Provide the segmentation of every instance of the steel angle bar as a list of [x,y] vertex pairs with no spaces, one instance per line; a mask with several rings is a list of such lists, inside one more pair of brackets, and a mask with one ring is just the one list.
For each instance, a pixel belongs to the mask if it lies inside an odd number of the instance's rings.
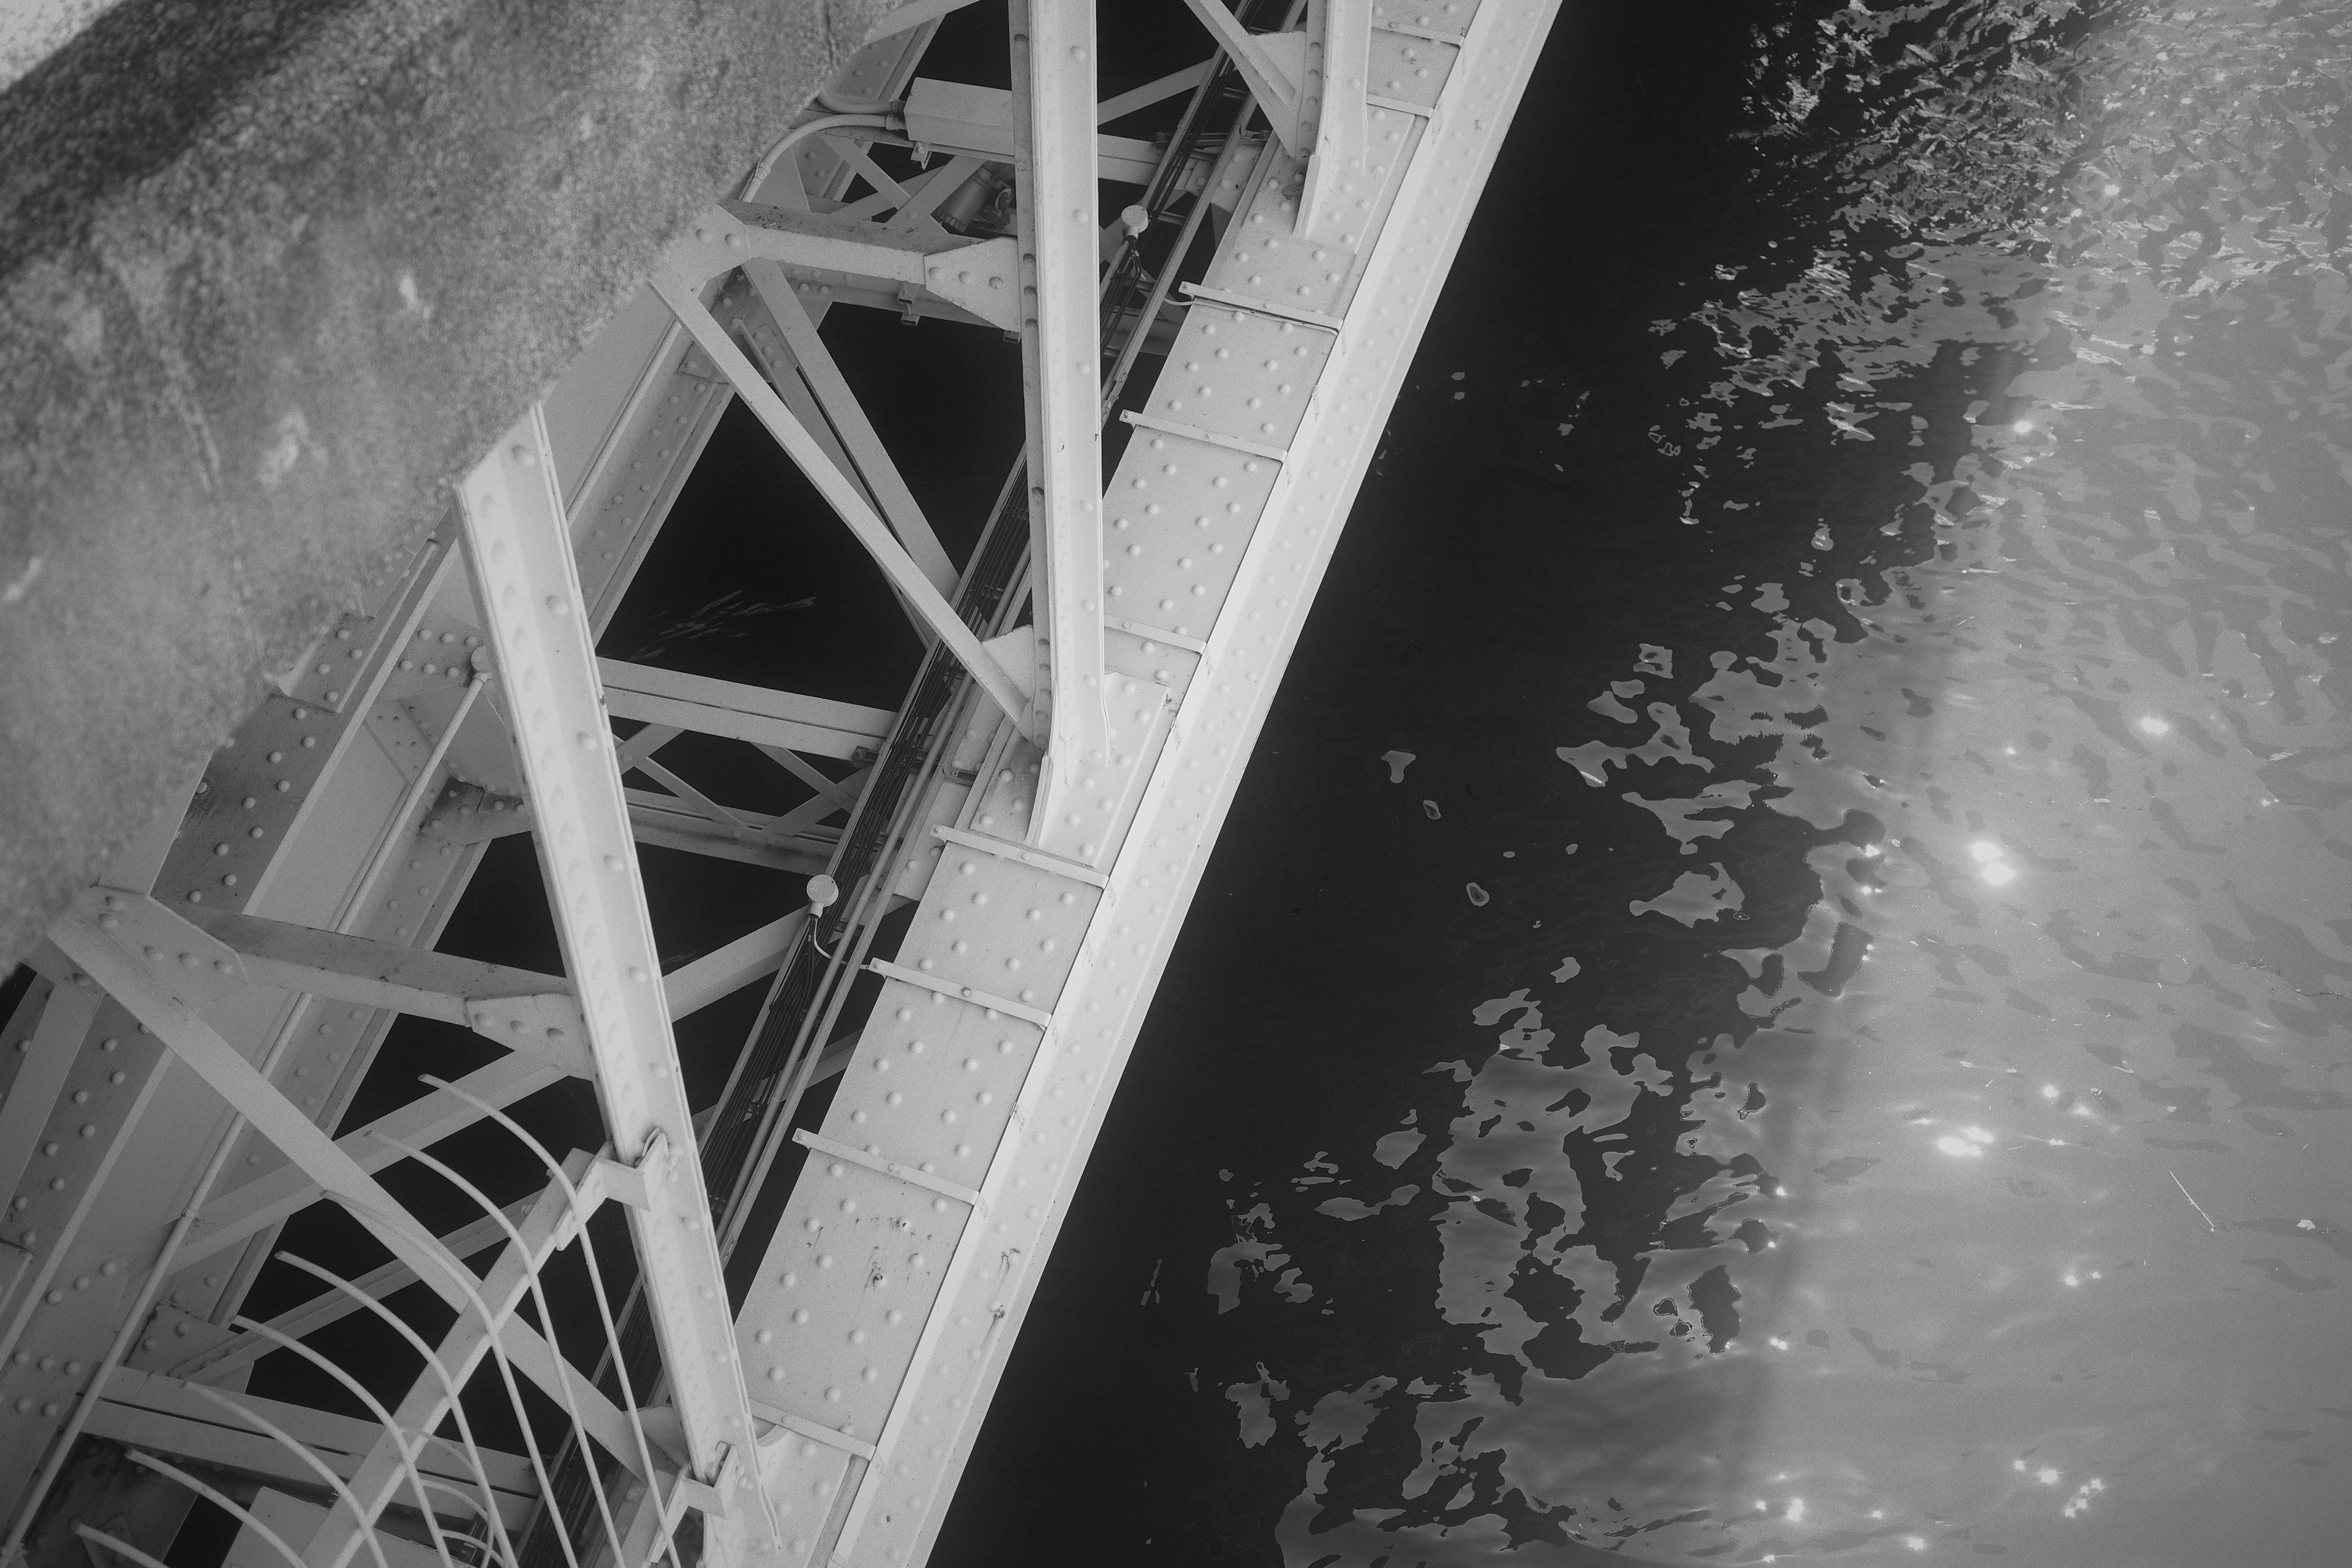
[[1247,296],[1233,290],[1206,284],[1181,284],[1181,292],[1190,299],[1218,306],[1236,313],[1253,313],[1318,328],[1337,333],[1343,324],[1339,317],[1282,301]]
[[742,817],[714,801],[700,790],[663,764],[646,759],[637,763],[637,769],[705,819],[722,828],[742,835],[751,831],[749,823]]
[[[601,658],[596,662],[609,712],[618,718],[646,721],[656,725],[845,759],[879,744],[897,717],[888,710]],[[634,759],[657,749],[668,736],[643,747],[635,736],[620,749]]]
[[746,262],[743,273],[769,311],[789,353],[886,521],[929,580],[943,595],[953,593],[958,573],[819,334],[780,267],[772,261]]
[[[726,1307],[727,1293],[694,1146],[693,1121],[677,1058],[610,728],[602,708],[593,650],[542,419],[536,406],[460,484],[467,547],[497,659],[517,706],[519,749],[540,830],[534,835],[551,909],[586,1021],[608,1132],[622,1160],[634,1163],[657,1144],[669,1152],[648,1165],[652,1207],[627,1211],[692,1471],[702,1480],[716,1480],[730,1448],[748,1448],[754,1434]],[[739,1550],[750,1541],[737,1518],[732,1531],[714,1521],[714,1534]]]
[[[1013,122],[1013,99],[1005,90],[919,77],[911,85],[906,103],[906,142],[912,145],[998,163],[1016,156],[1016,132]],[[1101,179],[1132,184],[1148,184],[1159,166],[1160,155],[1152,141],[1097,133],[1090,138]],[[1191,85],[1189,81],[1169,88],[1169,78],[1137,90],[1153,95],[1147,102]],[[1100,108],[1118,107],[1118,100],[1090,110],[1089,125],[1101,121]],[[899,140],[883,132],[873,139],[886,143]],[[1121,113],[1143,105],[1131,102]]]
[[[234,1468],[257,1468],[280,1480],[306,1486],[317,1484],[317,1472],[293,1454],[270,1458],[273,1429],[348,1479],[382,1432],[373,1422],[245,1394],[228,1399],[216,1391],[162,1374],[120,1369],[110,1377],[103,1401],[86,1429],[88,1433]],[[424,1475],[477,1487],[487,1481],[494,1504],[518,1523],[539,1491],[524,1458],[490,1449],[478,1449],[484,1472],[477,1478],[459,1443],[427,1435],[417,1444],[416,1461]],[[250,1440],[224,1452],[220,1438],[230,1432]],[[275,1350],[273,1342],[257,1334],[257,1342]]]
[[[643,758],[650,756],[685,731],[684,727],[647,722],[636,732],[616,746],[616,763],[625,775]],[[608,677],[606,688],[608,711],[610,708],[612,689]]]
[[[176,927],[194,938],[219,942],[236,980],[457,1024],[576,1076],[590,1073],[584,1031],[568,980],[383,942],[234,913],[189,909],[190,919],[139,895],[100,894],[117,907],[97,916],[102,928],[129,915],[152,930]],[[148,952],[150,963],[161,962],[158,949]]]
[[1011,0],[1013,121],[1021,247],[1026,466],[1037,650],[1034,685],[1038,739],[1047,753],[1035,822],[1048,821],[1083,768],[1104,745],[1100,399],[1102,371],[1097,312],[1099,228],[1094,122],[1096,52],[1094,0]]
[[1310,238],[1353,245],[1359,237],[1349,223],[1341,204],[1364,178],[1366,144],[1365,106],[1370,58],[1372,0],[1310,0],[1304,84],[1300,107],[1302,135],[1310,151],[1297,216],[1297,232]]
[[[341,1568],[373,1526],[376,1515],[392,1499],[413,1462],[401,1434],[433,1434],[457,1404],[457,1393],[497,1345],[503,1321],[530,1296],[539,1296],[538,1276],[542,1265],[585,1226],[593,1202],[576,1202],[569,1182],[548,1185],[519,1226],[508,1230],[508,1245],[478,1290],[486,1311],[461,1315],[427,1357],[429,1361],[356,1468],[349,1485],[353,1505],[331,1510],[308,1551],[315,1568]],[[553,1391],[561,1406],[576,1420],[574,1384],[584,1385],[587,1380],[567,1373],[565,1386]],[[564,1174],[573,1180],[587,1174],[590,1160],[577,1153]],[[525,1446],[532,1446],[528,1415],[517,1409],[525,1425]],[[642,1432],[633,1458],[645,1467]],[[539,1302],[545,1328],[554,1332],[542,1299]],[[547,1479],[542,1472],[535,1477],[544,1496]]]
[[978,639],[889,531],[851,479],[833,465],[681,277],[658,268],[650,283],[735,387],[738,394],[846,524],[897,589],[993,699],[1017,718],[1027,707],[1015,683],[982,647]]
[[[890,192],[826,215],[737,201],[724,202],[666,252],[661,267],[695,284],[753,260],[827,275],[891,293],[904,288],[924,293],[1002,330],[1012,331],[1018,325],[1018,309],[1012,281],[1015,246],[1010,238],[977,240],[949,233],[923,216],[927,228],[914,229],[866,221],[869,207],[896,210],[920,206],[948,174],[943,167],[919,180],[914,192],[893,186]],[[936,193],[942,200],[953,187]]]
[[731,812],[743,825],[738,828],[711,819],[676,797],[634,789],[626,792],[633,833],[637,842],[803,875],[823,871],[835,850],[832,830],[805,826],[793,830],[779,829],[780,819],[747,811]]
[[928,173],[934,176],[920,181],[920,189],[910,188],[911,199],[883,224],[886,229],[895,231],[914,229],[923,232],[938,232],[941,226],[932,217],[938,208],[969,181],[970,177],[985,166],[987,160],[971,154],[957,154]]
[[[829,803],[812,818],[796,809],[777,817],[739,807],[726,813],[742,825],[733,827],[702,814],[674,795],[628,788],[625,794],[636,842],[804,874],[824,870],[834,851],[837,831],[817,825],[838,808]],[[537,819],[523,802],[488,797],[477,788],[448,794],[425,824],[425,835],[451,845],[470,845],[534,828]],[[625,746],[617,753],[625,768],[635,769],[643,760]]]
[[1306,35],[1299,33],[1250,34],[1223,0],[1183,0],[1185,4],[1234,61],[1286,151],[1301,155],[1306,145],[1300,124],[1301,89],[1306,68]]
[[[1187,687],[1176,728],[1105,858],[1110,899],[1053,1011],[1054,1029],[1019,1087],[1017,1107],[977,1189],[991,1202],[974,1245],[988,1263],[944,1280],[881,1433],[858,1430],[877,1447],[840,1521],[830,1563],[848,1568],[924,1562],[1049,1252],[1072,1184],[1088,1152],[1309,605],[1556,6],[1536,1],[1482,8],[1448,91],[1451,112],[1435,125],[1373,110],[1371,149],[1386,185],[1363,271],[1328,300],[1348,324],[1337,339],[1277,321],[1249,328],[1300,366],[1298,380],[1313,384],[1278,472],[1213,447],[1159,450],[1139,432],[1114,479],[1115,513],[1150,529],[1141,501],[1159,499],[1172,516],[1254,483],[1255,512],[1231,523],[1238,566],[1221,578],[1198,566],[1188,579],[1122,552],[1109,563],[1109,582],[1134,601],[1201,590],[1199,616],[1212,655]],[[1291,226],[1303,171],[1294,158],[1275,157],[1241,221],[1280,244],[1243,262],[1222,255],[1210,281],[1236,289],[1319,280]],[[915,1136],[929,1122],[894,1121],[884,1094],[854,1072],[839,1089],[825,1131],[844,1141],[876,1138],[902,1163],[930,1154],[950,1179],[971,1180]],[[878,1017],[868,1037],[918,1029],[925,1042],[950,1040],[954,1018],[917,1000],[896,1024]],[[1178,352],[1206,353],[1245,329],[1219,314],[1197,312]],[[936,962],[930,983],[963,978],[950,949],[909,938],[898,963]],[[918,1104],[916,1063],[937,1058],[898,1054],[886,1088]],[[990,870],[945,865],[927,898],[982,884]],[[967,1127],[986,1114],[969,1093],[941,1103]],[[1127,509],[1128,481],[1150,475],[1155,493]],[[985,927],[960,910],[955,933],[978,944]],[[1008,805],[1017,776],[978,809]],[[824,1280],[804,1270],[801,1295],[822,1293]],[[947,1053],[992,1064],[959,1039]],[[833,1181],[844,1189],[863,1178],[853,1166]],[[1234,377],[1217,391],[1265,390]]]
[[15,1194],[40,1143],[40,1136],[64,1088],[103,999],[96,992],[65,983],[50,987],[33,1034],[19,1045],[24,1056],[0,1105],[0,1198]]
[[[252,1126],[278,1147],[318,1187],[343,1203],[363,1226],[453,1307],[464,1311],[471,1274],[440,1250],[434,1237],[353,1159],[315,1125],[176,994],[152,979],[144,965],[93,923],[69,913],[52,924],[51,938]],[[527,1325],[510,1321],[501,1331],[517,1363],[552,1394],[562,1388],[555,1353]]]
[[[185,1382],[217,1384],[277,1347],[265,1334],[245,1334],[205,1348],[167,1366],[164,1374]],[[290,1338],[302,1339],[363,1309],[345,1294],[331,1289],[268,1321],[266,1328]],[[461,1262],[504,1240],[504,1232],[485,1217],[437,1237],[442,1249]],[[417,1274],[396,1258],[348,1282],[370,1299],[381,1300],[420,1281]],[[533,1200],[527,1198],[507,1207],[508,1218],[520,1221]]]
[[1096,124],[1104,124],[1182,92],[1193,90],[1208,79],[1216,63],[1213,58],[1180,69],[1108,100],[1100,100],[1096,106]]
[[860,775],[853,774],[850,781],[835,781],[817,770],[794,752],[784,748],[762,745],[756,747],[781,769],[806,786],[829,804],[832,811],[855,809],[856,792],[850,785]]
[[939,19],[970,4],[974,0],[909,0],[887,14],[873,25],[868,36],[869,42],[891,36]]
[[[564,1070],[520,1052],[463,1076],[453,1093],[432,1093],[335,1141],[366,1172],[397,1162],[396,1145],[430,1145],[564,1078]],[[795,911],[662,976],[671,1018],[683,1018],[774,970],[791,950],[801,917]],[[204,1210],[199,1239],[189,1246],[178,1268],[190,1268],[318,1200],[320,1189],[296,1168],[286,1168],[226,1194]],[[469,963],[442,954],[413,954],[425,962]],[[547,976],[561,986],[568,981]]]
[[[183,1272],[281,1221],[325,1195],[320,1183],[301,1166],[289,1164],[215,1197],[203,1207],[193,1234],[179,1252],[175,1268]],[[394,1142],[423,1147],[472,1125],[485,1115],[472,1102],[436,1092],[419,1099],[337,1139],[334,1146],[361,1172],[376,1172],[398,1162]],[[509,1105],[564,1079],[566,1073],[532,1058],[511,1054],[467,1074],[458,1084],[484,1101]]]
[[696,1011],[774,972],[788,955],[806,927],[807,912],[804,907],[764,924],[729,943],[667,973],[662,981],[673,1019]]

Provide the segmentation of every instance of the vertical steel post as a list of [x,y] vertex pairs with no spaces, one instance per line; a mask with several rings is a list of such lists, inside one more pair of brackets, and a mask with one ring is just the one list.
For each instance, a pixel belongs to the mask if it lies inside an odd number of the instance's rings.
[[[465,540],[494,655],[514,714],[516,742],[537,823],[536,847],[551,910],[587,1026],[600,1100],[618,1160],[643,1169],[649,1203],[628,1216],[692,1470],[698,1479],[716,1483],[731,1449],[748,1468],[753,1434],[696,1145],[609,721],[602,702],[593,642],[543,417],[536,405],[460,484]],[[729,1520],[711,1519],[707,1537],[722,1561],[738,1556],[750,1542],[740,1509]]]
[[1099,237],[1095,118],[1096,43],[1093,0],[1011,0],[1013,121],[1018,206],[1024,380],[1027,416],[1027,485],[1034,570],[1036,647],[1034,701],[1048,753],[1036,822],[1042,826],[1104,743],[1100,398],[1101,367],[1097,289]]

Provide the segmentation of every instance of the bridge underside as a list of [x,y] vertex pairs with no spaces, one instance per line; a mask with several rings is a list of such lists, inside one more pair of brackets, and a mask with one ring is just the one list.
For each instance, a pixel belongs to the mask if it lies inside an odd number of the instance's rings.
[[460,0],[279,0],[227,6],[122,0],[0,97],[0,956],[23,958],[50,918],[161,810],[174,811],[199,767],[308,641],[415,548],[447,505],[447,485],[578,353],[638,284],[662,244],[755,159],[893,7],[889,0],[793,0],[697,8],[693,24],[628,0],[523,6]]
[[[1549,20],[1550,5],[1187,0],[1097,17],[1091,0],[915,1],[857,35],[814,106],[769,129],[704,99],[749,72],[771,105],[838,40],[687,80],[685,56],[628,58],[628,24],[578,40],[412,30],[374,58],[489,72],[478,138],[654,129],[621,188],[565,185],[593,149],[540,157],[538,226],[509,247],[517,175],[463,191],[473,148],[387,214],[360,188],[309,297],[379,355],[336,361],[333,334],[248,292],[219,409],[188,395],[164,330],[128,348],[181,425],[146,469],[107,468],[114,426],[40,429],[95,514],[173,533],[173,554],[117,569],[134,613],[103,679],[146,686],[69,733],[146,755],[165,797],[89,805],[148,826],[54,868],[0,1033],[0,1477],[7,1549],[50,1568],[93,1550],[148,1562],[199,1497],[236,1523],[238,1563],[349,1564],[919,1563],[927,1555],[1242,771]],[[66,542],[16,596],[66,626],[105,551]],[[497,216],[457,277],[398,222],[424,212]],[[134,299],[153,282],[119,226],[91,266]],[[352,10],[286,41],[317,58],[362,42]],[[226,605],[208,641],[154,606]],[[32,783],[97,764],[68,744]],[[371,420],[377,377],[416,395]],[[638,180],[669,184],[619,224]]]

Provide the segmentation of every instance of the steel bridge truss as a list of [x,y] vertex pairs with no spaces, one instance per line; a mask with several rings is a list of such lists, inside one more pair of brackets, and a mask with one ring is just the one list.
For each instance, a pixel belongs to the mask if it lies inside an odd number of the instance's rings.
[[[1009,92],[918,76],[944,4],[927,0],[856,58],[814,110],[670,247],[631,307],[457,486],[449,514],[412,563],[331,626],[159,822],[51,930],[0,1041],[0,1473],[10,1550],[46,1564],[90,1547],[154,1564],[193,1498],[226,1507],[241,1531],[233,1562],[299,1564],[919,1563],[928,1552],[1251,746],[1552,13],[1549,0],[1308,0],[1244,20],[1195,0],[1206,59],[1097,102],[1091,0],[1011,0]],[[872,558],[929,653],[897,712],[598,658],[596,646],[722,413],[740,401]],[[1016,339],[1026,438],[970,560],[950,559],[819,332],[835,305],[982,328]],[[812,900],[665,974],[637,861],[641,843],[813,876]],[[433,951],[492,838],[530,833],[563,973],[531,973]],[[488,1064],[356,1125],[348,1111],[402,1015],[457,1025],[499,1048]],[[688,734],[758,749],[807,795],[774,815],[720,804],[660,756]],[[718,1104],[688,1105],[675,1021],[761,983],[765,1000]],[[389,1260],[346,1277],[283,1249],[281,1227],[317,1203],[340,1208]],[[546,1148],[509,1109],[570,1079],[593,1089],[602,1147]],[[421,1369],[394,1399],[313,1342],[373,1320]],[[246,1392],[258,1360],[297,1357],[370,1412],[366,1420]],[[482,1190],[452,1136],[523,1150],[544,1186],[508,1203]],[[256,1275],[275,1256],[316,1277],[319,1294],[264,1322],[243,1314]],[[427,1171],[464,1195],[468,1222],[438,1235],[402,1200]],[[1160,100],[1182,105],[1173,133],[1150,143],[1100,129]],[[415,1286],[442,1303],[435,1333],[387,1303]],[[801,1114],[813,1084],[839,1080],[821,1121]],[[499,1442],[475,1431],[486,1401],[508,1413]],[[849,1010],[860,974],[881,984],[866,1016]],[[909,922],[886,958],[877,934],[893,910]],[[1104,184],[1136,199],[1105,223]],[[1173,231],[1155,269],[1138,241]]]

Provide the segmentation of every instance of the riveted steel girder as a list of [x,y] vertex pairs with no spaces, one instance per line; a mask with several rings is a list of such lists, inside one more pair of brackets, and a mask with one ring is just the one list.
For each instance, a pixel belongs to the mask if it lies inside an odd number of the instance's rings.
[[[704,1483],[717,1482],[730,1453],[748,1448],[753,1433],[698,1164],[690,1157],[696,1136],[672,1034],[612,734],[603,709],[587,613],[543,420],[536,406],[460,484],[467,546],[494,653],[514,702],[517,745],[540,827],[535,838],[549,903],[587,1027],[607,1130],[623,1162],[645,1161],[649,1203],[628,1213],[646,1292],[662,1337],[667,1382],[692,1471]],[[750,1506],[709,1525],[714,1552],[730,1561],[753,1539],[748,1525],[765,1507],[755,1494]]]

